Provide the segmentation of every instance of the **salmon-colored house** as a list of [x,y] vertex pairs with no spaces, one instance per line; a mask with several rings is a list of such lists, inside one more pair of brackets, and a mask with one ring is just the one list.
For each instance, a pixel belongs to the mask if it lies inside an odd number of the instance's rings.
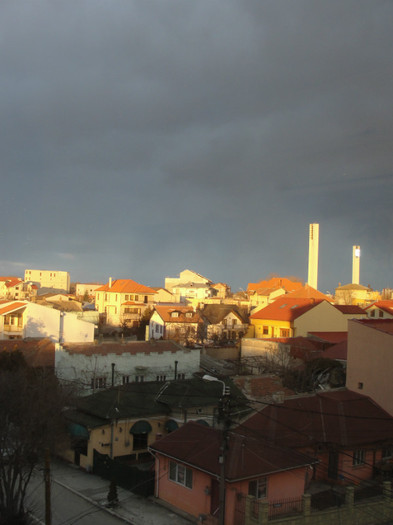
[[393,472],[393,418],[371,399],[363,395],[344,389],[322,392],[315,394],[288,398],[281,404],[269,405],[243,423],[242,428],[248,428],[252,434],[257,434],[278,446],[289,447],[319,460],[314,473],[314,479],[341,484],[357,484],[364,480],[369,480],[384,472]]
[[[240,431],[228,433],[225,457],[224,474],[221,469],[223,431],[196,423],[190,422],[174,432],[157,441],[149,448],[155,457],[155,496],[202,521],[208,518],[218,517],[221,504],[225,509],[225,525],[234,525],[241,509],[239,508],[248,494],[258,499],[266,499],[271,503],[288,498],[299,498],[303,495],[311,473],[314,460],[301,453],[266,442],[257,435],[246,436]],[[220,496],[220,481],[225,478],[225,497]]]

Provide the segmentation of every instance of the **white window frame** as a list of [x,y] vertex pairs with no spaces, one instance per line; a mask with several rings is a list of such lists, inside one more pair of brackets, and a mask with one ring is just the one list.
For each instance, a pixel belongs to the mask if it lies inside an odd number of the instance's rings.
[[193,470],[181,464],[175,462],[170,460],[169,465],[169,474],[168,472],[169,480],[181,485],[188,489],[192,489],[193,483]]

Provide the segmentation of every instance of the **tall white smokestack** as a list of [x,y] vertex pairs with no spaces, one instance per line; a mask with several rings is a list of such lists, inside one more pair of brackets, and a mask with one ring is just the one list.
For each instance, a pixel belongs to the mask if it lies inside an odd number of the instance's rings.
[[352,284],[360,284],[359,279],[360,281],[360,246],[353,246],[352,268]]
[[319,224],[315,223],[309,225],[309,250],[308,273],[308,285],[317,290],[318,282],[318,265],[319,243]]

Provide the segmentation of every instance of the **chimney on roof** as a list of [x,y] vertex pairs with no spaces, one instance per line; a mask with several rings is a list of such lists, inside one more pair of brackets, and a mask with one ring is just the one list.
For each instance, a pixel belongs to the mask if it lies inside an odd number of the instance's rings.
[[360,282],[360,246],[353,246],[352,268],[352,284],[359,284]]
[[110,289],[112,286],[112,277],[109,277],[109,282],[108,285]]

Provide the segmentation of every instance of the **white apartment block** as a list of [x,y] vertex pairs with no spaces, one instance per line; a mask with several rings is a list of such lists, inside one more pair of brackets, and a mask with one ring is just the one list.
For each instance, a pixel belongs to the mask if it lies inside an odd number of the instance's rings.
[[26,269],[24,278],[25,282],[31,281],[37,284],[42,288],[48,288],[65,291],[65,292],[69,293],[70,289],[70,274],[64,271],[50,270],[42,270]]

